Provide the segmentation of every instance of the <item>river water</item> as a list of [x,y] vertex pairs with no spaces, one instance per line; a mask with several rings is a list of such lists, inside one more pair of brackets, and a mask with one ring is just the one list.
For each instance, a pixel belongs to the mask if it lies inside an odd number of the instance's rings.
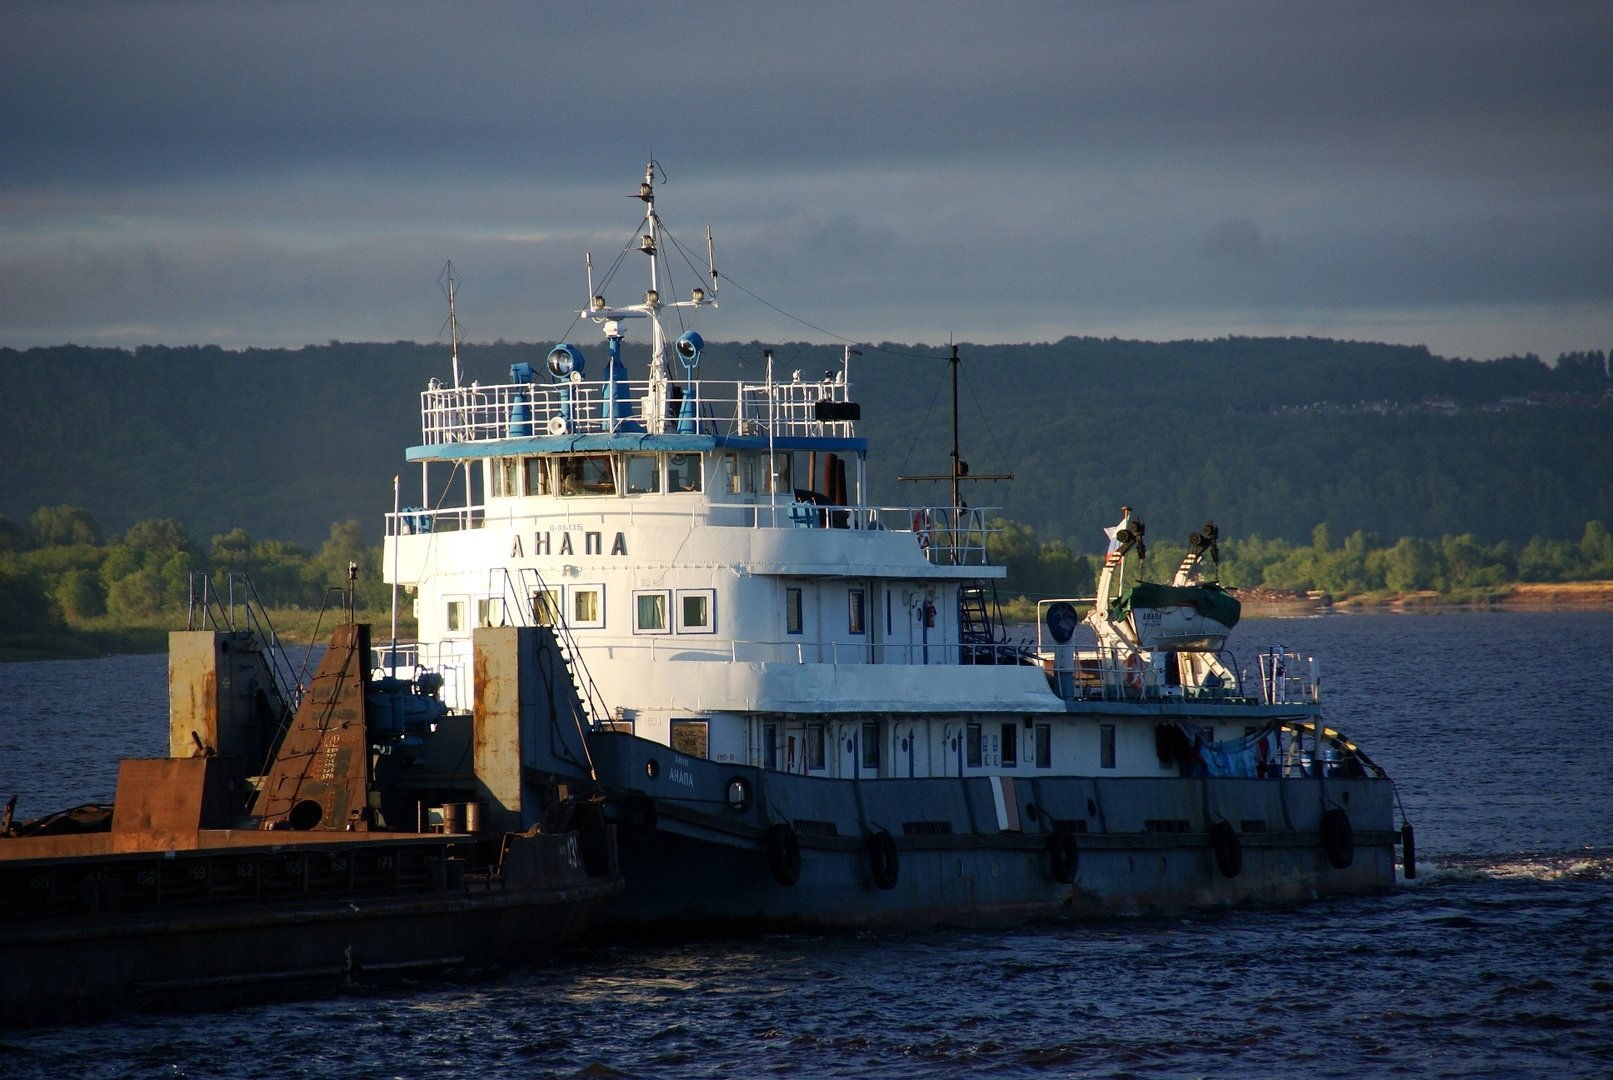
[[[1299,906],[985,931],[916,927],[904,932],[582,948],[551,967],[463,984],[366,985],[326,998],[194,1016],[139,1016],[87,1027],[0,1034],[0,1075],[15,1077],[457,1077],[507,1071],[527,1077],[934,1076],[1383,1076],[1602,1077],[1613,1075],[1613,713],[1605,690],[1613,674],[1613,613],[1468,613],[1433,615],[1348,615],[1245,621],[1233,640],[1250,653],[1279,644],[1321,655],[1328,717],[1394,775],[1419,841],[1419,876],[1388,894]],[[0,796],[18,792],[21,817],[113,795],[116,756],[165,754],[164,662],[159,656],[0,665]]]

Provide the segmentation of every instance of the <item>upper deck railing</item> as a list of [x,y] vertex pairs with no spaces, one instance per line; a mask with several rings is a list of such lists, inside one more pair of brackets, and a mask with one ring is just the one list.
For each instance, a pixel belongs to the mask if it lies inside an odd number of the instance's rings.
[[818,381],[761,382],[694,380],[683,383],[621,380],[429,388],[421,394],[422,438],[426,446],[548,435],[601,434],[624,430],[652,433],[797,437],[851,437],[856,423],[847,417],[848,388],[844,380],[827,379]]

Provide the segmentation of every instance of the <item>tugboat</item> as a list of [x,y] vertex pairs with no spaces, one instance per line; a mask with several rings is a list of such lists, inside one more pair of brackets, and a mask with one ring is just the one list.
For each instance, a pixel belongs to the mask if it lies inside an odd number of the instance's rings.
[[[956,497],[947,505],[878,506],[868,501],[867,446],[851,386],[852,350],[821,380],[766,371],[758,381],[702,379],[703,336],[686,327],[716,307],[720,283],[707,230],[706,277],[682,299],[662,294],[665,230],[656,208],[657,165],[652,161],[636,194],[644,213],[634,248],[648,257],[648,288],[620,304],[588,272],[588,305],[577,314],[604,332],[603,370],[591,377],[583,349],[561,341],[538,363],[515,363],[505,385],[464,384],[435,381],[421,395],[422,440],[405,455],[420,466],[422,502],[388,517],[384,572],[413,597],[420,633],[406,660],[434,673],[450,710],[476,713],[576,690],[576,722],[551,709],[505,796],[527,806],[596,786],[621,834],[625,888],[602,916],[611,933],[732,932],[1156,912],[1243,902],[1282,902],[1386,888],[1395,882],[1394,784],[1357,746],[1323,723],[1315,660],[1279,650],[1243,669],[1225,647],[1239,604],[1215,582],[1219,530],[1199,530],[1169,583],[1143,581],[1145,526],[1127,508],[1112,535],[1096,596],[1043,602],[1034,641],[1009,642],[993,597],[1005,570],[988,562],[989,514]],[[647,373],[632,380],[622,358],[629,325],[647,328]]]
[[[455,716],[441,703],[429,672],[405,678],[372,669],[369,627],[352,621],[337,627],[312,679],[302,686],[256,604],[170,638],[170,758],[122,761],[112,807],[84,806],[23,823],[0,822],[0,1027],[71,1022],[127,1010],[194,1008],[297,993],[323,985],[443,970],[474,971],[543,960],[578,938],[621,886],[611,828],[588,792],[539,807],[486,806],[485,791],[515,769],[522,735],[510,716]],[[200,612],[226,611],[207,600]]]

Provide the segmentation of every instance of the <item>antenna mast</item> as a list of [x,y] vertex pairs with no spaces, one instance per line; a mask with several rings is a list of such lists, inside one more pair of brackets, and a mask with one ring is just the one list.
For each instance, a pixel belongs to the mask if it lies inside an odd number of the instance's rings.
[[451,332],[451,351],[453,384],[456,389],[461,386],[461,373],[458,354],[458,337],[456,303],[455,298],[457,282],[451,260],[445,267],[446,288],[449,302],[449,321]]
[[951,346],[950,364],[952,421],[951,426],[951,449],[950,454],[952,465],[950,475],[933,474],[927,475],[898,476],[897,481],[932,481],[949,480],[953,519],[955,523],[962,511],[961,485],[962,481],[1013,480],[1013,475],[1009,473],[970,475],[968,464],[961,459],[960,451],[958,386],[960,359],[957,346],[954,342]]

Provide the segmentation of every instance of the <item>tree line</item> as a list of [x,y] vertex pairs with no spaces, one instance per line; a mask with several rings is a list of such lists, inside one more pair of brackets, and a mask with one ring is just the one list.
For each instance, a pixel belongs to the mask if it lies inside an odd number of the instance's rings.
[[317,609],[332,599],[330,590],[345,585],[349,563],[357,563],[356,601],[361,610],[383,610],[390,605],[390,588],[380,580],[380,549],[366,540],[356,520],[333,524],[324,543],[316,550],[278,539],[254,539],[239,527],[214,536],[205,546],[195,541],[178,521],[168,518],[140,520],[119,535],[108,536],[94,516],[82,507],[64,505],[39,508],[23,523],[0,517],[0,633],[41,633],[65,629],[176,623],[190,605],[197,575],[208,574],[221,584],[223,574],[246,573],[268,607]]
[[[1461,598],[1502,591],[1514,584],[1613,580],[1613,535],[1602,521],[1591,520],[1576,541],[1534,537],[1520,545],[1508,540],[1486,542],[1471,534],[1449,535],[1433,540],[1404,536],[1390,543],[1358,530],[1335,544],[1325,523],[1314,527],[1309,545],[1258,536],[1228,539],[1220,544],[1220,581],[1231,588],[1263,587],[1304,592],[1320,591],[1343,596],[1408,593],[1429,590]],[[1008,567],[1007,593],[1033,600],[1066,595],[1094,583],[1102,561],[1102,553],[1076,553],[1062,540],[1042,540],[1029,525],[996,518],[987,546],[993,562]],[[1171,575],[1186,545],[1172,546],[1164,537],[1148,535],[1150,553],[1145,577],[1163,581]]]
[[[1613,521],[1613,377],[1602,351],[1472,361],[1441,358],[1417,347],[1305,338],[1244,338],[1167,342],[1068,338],[1045,344],[959,346],[961,455],[976,477],[1012,473],[1013,482],[968,484],[966,499],[1049,537],[1098,538],[1123,503],[1136,507],[1161,530],[1186,532],[1211,515],[1239,538],[1258,534],[1305,547],[1317,522],[1336,537],[1473,535],[1525,547],[1532,537],[1576,541],[1587,520]],[[392,502],[392,478],[402,473],[406,502],[433,505],[438,493],[421,494],[403,450],[421,439],[419,394],[432,377],[449,377],[448,349],[435,344],[337,342],[300,349],[227,351],[213,346],[0,350],[12,431],[0,512],[23,520],[38,506],[61,501],[94,508],[102,523],[121,531],[146,518],[173,518],[205,537],[238,528],[319,549],[330,522],[356,518],[372,543]],[[950,475],[949,349],[889,343],[865,346],[850,372],[869,448],[867,499],[880,506],[940,503],[951,496],[945,485],[897,484],[897,475]],[[838,345],[708,341],[700,375],[710,379],[813,381],[841,367]],[[464,380],[502,385],[516,360],[541,365],[549,344],[498,343],[461,347]],[[643,341],[630,341],[630,377],[642,379]],[[583,343],[591,373],[603,368],[602,345]]]
[[[317,550],[278,539],[253,539],[239,526],[198,544],[177,521],[169,518],[141,520],[121,534],[108,536],[93,515],[79,506],[42,507],[21,523],[0,516],[0,633],[24,634],[103,626],[176,624],[191,602],[197,574],[247,573],[266,606],[317,609],[346,581],[349,563],[358,565],[356,596],[359,608],[378,613],[390,606],[390,588],[381,580],[381,547],[367,542],[356,520],[331,524],[328,537]],[[1326,524],[1315,526],[1309,545],[1258,536],[1228,539],[1220,545],[1220,578],[1225,585],[1356,595],[1430,590],[1459,596],[1499,591],[1515,583],[1613,580],[1613,535],[1602,521],[1591,520],[1576,541],[1535,537],[1520,545],[1508,540],[1488,542],[1466,533],[1432,540],[1404,536],[1391,543],[1357,530],[1335,544]],[[1038,599],[1091,592],[1101,565],[1102,551],[1077,552],[1063,539],[1043,539],[1031,525],[996,517],[987,541],[990,558],[1008,569],[1006,595]],[[1172,574],[1181,550],[1154,534],[1146,576],[1158,581]]]

